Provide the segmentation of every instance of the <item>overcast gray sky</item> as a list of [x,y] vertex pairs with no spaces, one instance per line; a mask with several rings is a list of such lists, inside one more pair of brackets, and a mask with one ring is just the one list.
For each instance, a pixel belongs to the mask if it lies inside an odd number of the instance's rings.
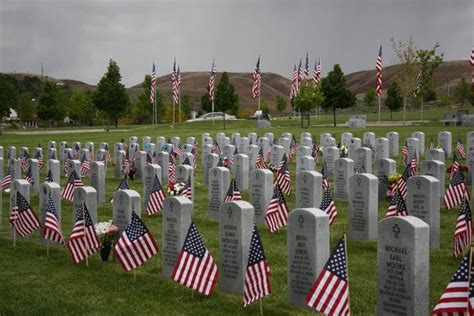
[[308,51],[312,68],[315,57],[321,57],[323,75],[336,63],[341,64],[344,73],[373,68],[380,43],[384,46],[383,64],[388,65],[395,62],[390,37],[406,41],[411,35],[419,48],[430,48],[438,40],[446,59],[467,59],[473,44],[474,5],[472,0],[315,0],[185,0],[163,1],[61,0],[0,0],[0,72],[21,72],[40,73],[42,60],[46,75],[58,78],[78,79],[95,85],[105,71],[109,57],[116,60],[120,66],[124,84],[128,86],[142,81],[145,73],[150,73],[152,61],[156,62],[159,76],[171,72],[173,57],[177,59],[182,71],[209,71],[214,57],[218,71],[252,72],[259,53],[262,57],[261,66],[263,72],[274,72],[290,78],[294,63]]

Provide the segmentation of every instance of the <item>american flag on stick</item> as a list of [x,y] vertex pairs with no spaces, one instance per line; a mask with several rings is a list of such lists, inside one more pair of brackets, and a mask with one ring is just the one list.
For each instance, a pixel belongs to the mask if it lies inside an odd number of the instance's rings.
[[131,163],[128,149],[127,151],[124,158],[123,156],[122,167],[122,173],[127,176],[130,172],[131,167]]
[[258,154],[256,158],[256,160],[255,167],[258,169],[267,169],[268,167],[267,162],[266,164],[265,159],[263,153],[263,147],[260,147],[259,153]]
[[73,196],[75,188],[81,187],[84,185],[83,184],[79,175],[78,176],[75,170],[73,170],[70,175],[62,193],[62,198],[71,201],[73,200]]
[[181,251],[171,276],[174,281],[207,296],[212,293],[218,279],[218,268],[212,256],[207,249],[194,223],[191,224],[187,234]]
[[10,188],[11,180],[11,165],[7,167],[6,172],[2,179],[1,186],[3,191],[4,191]]
[[468,201],[465,196],[461,205],[458,215],[454,236],[454,242],[453,253],[454,257],[458,257],[467,248],[471,246],[472,230],[472,216]]
[[75,217],[75,223],[70,237],[67,243],[67,246],[70,252],[72,259],[75,263],[78,263],[100,250],[100,243],[95,231],[94,225],[90,216],[90,214],[86,206],[83,204],[80,209],[76,212]]
[[253,75],[252,98],[256,98],[260,96],[261,72],[260,65],[260,57],[259,55],[258,59]]
[[411,166],[406,166],[405,170],[400,178],[397,182],[396,186],[404,200],[406,200],[407,196],[407,183],[409,178],[413,176],[411,168]]
[[148,215],[151,215],[157,213],[163,209],[163,203],[165,199],[165,198],[162,186],[159,179],[157,175],[155,175],[153,184],[152,189],[150,194],[146,211]]
[[27,151],[25,150],[22,157],[21,156],[20,163],[21,169],[24,173],[25,172],[27,171],[29,166],[29,161],[27,161],[31,158]]
[[452,177],[449,182],[449,185],[444,197],[444,203],[447,209],[451,209],[461,204],[464,199],[468,198],[467,187],[466,187],[464,174],[459,170],[452,175]]
[[271,294],[270,277],[271,272],[267,261],[265,255],[262,243],[256,225],[254,228],[251,239],[247,266],[244,285],[244,307],[262,298]]
[[265,221],[270,230],[270,232],[274,233],[281,228],[287,225],[288,218],[288,214],[289,210],[285,199],[278,184],[275,182],[274,186],[272,198],[269,204],[268,209],[265,215]]
[[[120,182],[115,192],[124,190],[128,190],[129,188],[128,181],[128,177],[125,175]],[[110,203],[113,203],[113,195],[110,199]]]
[[456,145],[456,151],[459,155],[460,156],[464,159],[466,158],[466,154],[463,146],[462,141],[460,137],[458,137]]
[[64,242],[63,234],[61,229],[61,225],[59,220],[57,211],[54,204],[51,194],[49,194],[45,220],[43,232],[43,239],[52,241],[63,244]]
[[326,163],[324,161],[322,164],[321,174],[322,176],[322,187],[324,191],[327,188],[329,188],[329,175],[327,169]]
[[379,96],[381,95],[382,91],[382,45],[381,43],[379,50],[379,51],[376,62],[376,95]]
[[313,309],[326,315],[350,315],[349,292],[349,279],[347,266],[346,239],[344,235],[329,258],[325,266],[320,273],[306,298],[306,304]]
[[472,315],[473,304],[472,299],[473,278],[472,255],[470,250],[465,256],[456,272],[449,283],[431,314],[431,315],[436,316],[459,315],[457,316]]
[[289,153],[289,159],[291,160],[295,158],[297,150],[297,143],[294,135],[293,134],[292,139],[290,144]]
[[224,198],[224,202],[238,201],[242,200],[240,191],[238,189],[237,184],[234,178],[233,177],[230,183],[229,188]]
[[396,188],[395,192],[391,198],[389,206],[387,210],[386,217],[399,216],[405,216],[409,215],[408,212],[405,202],[401,193],[400,192],[399,188]]
[[155,64],[153,61],[151,77],[150,90],[150,103],[154,103],[155,99],[155,95],[156,79],[156,71]]
[[276,182],[280,187],[282,192],[286,194],[286,195],[290,195],[291,193],[291,179],[290,174],[288,168],[288,160],[286,156],[286,154],[284,154],[282,159],[280,163],[277,168],[276,175]]
[[114,247],[114,254],[122,268],[126,272],[131,270],[141,265],[156,254],[158,250],[158,246],[153,236],[136,213],[132,209],[131,222],[124,231]]
[[30,164],[27,171],[25,178],[25,179],[29,184],[33,184],[34,182],[32,174],[32,169],[31,164]]
[[324,189],[324,191],[322,201],[320,207],[320,209],[326,213],[329,217],[329,225],[333,225],[332,224],[337,216],[337,212],[335,203],[333,199],[332,194],[329,187],[328,187]]
[[179,192],[179,196],[181,196],[189,198],[191,201],[192,199],[192,193],[191,180],[191,176],[189,176],[185,183],[183,187]]
[[216,77],[216,68],[214,60],[213,62],[209,79],[208,88],[209,99],[210,101],[214,100],[215,81]]
[[37,150],[37,152],[35,154],[34,158],[38,160],[39,169],[41,170],[42,169],[44,165],[44,161],[43,157],[42,152],[41,150]]
[[69,149],[67,152],[66,150],[66,155],[64,159],[63,169],[65,174],[66,174],[66,176],[69,171],[69,161],[73,160],[73,157],[71,155]]
[[80,171],[82,176],[89,176],[91,168],[91,164],[90,161],[85,153],[84,152],[83,159],[83,160],[81,164],[81,168]]
[[409,154],[407,142],[405,139],[404,145],[402,149],[402,153],[403,161],[405,165],[408,165],[408,160]]
[[40,228],[40,223],[36,215],[26,199],[21,193],[17,191],[16,196],[16,204],[11,211],[9,222],[13,227],[15,231],[19,236],[23,237],[27,236],[35,231]]
[[417,164],[418,160],[417,156],[416,151],[415,151],[412,158],[410,162],[410,167],[413,175],[416,175],[418,172]]

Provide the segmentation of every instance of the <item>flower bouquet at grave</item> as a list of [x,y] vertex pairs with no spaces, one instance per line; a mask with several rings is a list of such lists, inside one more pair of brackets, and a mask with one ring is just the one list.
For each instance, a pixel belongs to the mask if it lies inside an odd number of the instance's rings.
[[112,224],[112,219],[107,222],[98,222],[95,226],[95,231],[98,236],[101,243],[101,257],[103,261],[108,261],[111,249],[114,242],[118,236],[118,227]]
[[394,173],[390,175],[387,180],[388,181],[387,190],[387,196],[392,198],[394,190],[398,181],[401,177],[401,175],[397,173]]
[[177,196],[181,195],[179,194],[181,190],[184,187],[184,183],[181,182],[175,183],[170,182],[169,186],[167,191],[169,196]]

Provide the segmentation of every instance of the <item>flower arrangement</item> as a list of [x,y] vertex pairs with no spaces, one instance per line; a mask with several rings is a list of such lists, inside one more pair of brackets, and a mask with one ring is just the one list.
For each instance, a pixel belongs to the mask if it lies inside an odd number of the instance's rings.
[[98,235],[102,245],[104,246],[111,245],[117,232],[118,232],[118,227],[112,224],[112,220],[110,220],[106,222],[98,222],[95,226],[95,231],[97,235]]
[[181,191],[184,186],[184,183],[181,182],[175,183],[170,182],[169,186],[167,191],[169,196],[179,196],[180,191]]
[[393,191],[395,188],[398,181],[401,177],[401,175],[397,173],[394,173],[390,175],[387,180],[388,187],[387,188],[387,196],[391,197],[393,195]]

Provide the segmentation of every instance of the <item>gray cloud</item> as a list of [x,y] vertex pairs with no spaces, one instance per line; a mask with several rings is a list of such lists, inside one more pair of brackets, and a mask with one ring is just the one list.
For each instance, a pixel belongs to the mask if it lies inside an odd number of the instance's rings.
[[75,1],[46,0],[42,1],[0,0],[0,71],[39,73],[42,60],[47,74],[54,77],[76,79],[95,84],[105,71],[109,57],[116,60],[121,68],[124,84],[131,85],[140,82],[151,69],[151,63],[155,59],[159,76],[170,72],[173,59],[177,59],[183,71],[208,71],[214,57],[218,69],[237,72],[252,71],[259,53],[262,57],[262,70],[290,77],[294,64],[309,51],[312,66],[316,57],[322,57],[323,74],[338,62],[346,73],[373,68],[380,43],[384,45],[384,65],[396,62],[391,48],[390,37],[406,40],[412,35],[417,46],[429,48],[438,40],[446,59],[467,59],[473,42],[473,2],[469,0],[367,0],[277,1],[268,0],[248,1],[231,0],[123,1],[95,0]]

